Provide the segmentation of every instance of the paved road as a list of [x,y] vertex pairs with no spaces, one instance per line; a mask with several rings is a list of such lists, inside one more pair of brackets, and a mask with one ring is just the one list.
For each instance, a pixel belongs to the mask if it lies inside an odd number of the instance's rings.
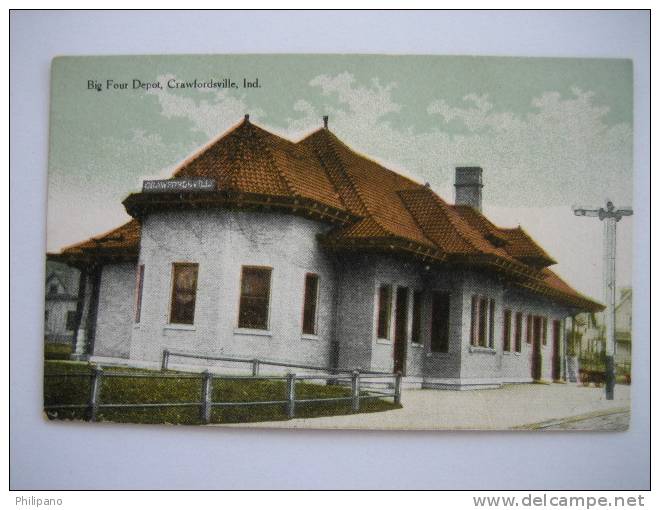
[[593,417],[585,417],[581,419],[574,419],[556,423],[540,428],[544,430],[590,430],[613,431],[624,431],[628,429],[630,417],[630,412],[617,412]]
[[553,426],[569,418],[587,415],[593,421],[582,424],[585,428],[591,424],[604,424],[610,426],[607,419],[599,419],[595,417],[614,411],[627,411],[630,405],[630,387],[617,385],[614,401],[606,401],[603,388],[585,387],[573,384],[519,384],[506,386],[500,389],[459,391],[435,390],[404,390],[402,397],[403,408],[385,412],[302,419],[276,422],[266,422],[235,425],[246,427],[342,429],[437,430],[499,430],[517,428],[540,429],[539,425]]

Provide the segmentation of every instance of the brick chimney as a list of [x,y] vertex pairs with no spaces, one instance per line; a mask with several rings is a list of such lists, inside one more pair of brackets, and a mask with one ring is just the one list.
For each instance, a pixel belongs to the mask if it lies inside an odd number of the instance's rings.
[[468,205],[479,211],[482,210],[482,167],[456,167],[455,172],[455,205]]

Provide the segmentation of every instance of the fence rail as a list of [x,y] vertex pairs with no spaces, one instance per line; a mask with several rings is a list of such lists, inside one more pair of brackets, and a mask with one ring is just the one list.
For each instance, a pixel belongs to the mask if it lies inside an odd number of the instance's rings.
[[259,376],[260,366],[271,366],[321,371],[333,374],[350,374],[356,371],[361,374],[382,375],[390,376],[393,374],[386,372],[369,370],[358,367],[354,368],[336,368],[281,362],[256,358],[250,358],[228,357],[196,354],[177,351],[172,351],[168,349],[164,349],[162,355],[161,368],[162,372],[168,370],[170,357],[175,357],[196,359],[200,359],[210,361],[221,361],[237,363],[250,364],[252,368],[252,376]]
[[[360,411],[361,401],[385,398],[392,398],[395,404],[401,404],[401,373],[392,374],[376,373],[362,374],[356,370],[347,375],[336,374],[322,375],[298,375],[291,373],[281,376],[272,376],[216,375],[207,370],[198,374],[183,373],[179,374],[147,373],[135,373],[116,371],[105,371],[99,366],[93,366],[91,373],[55,373],[45,374],[46,378],[90,377],[91,381],[87,404],[52,404],[44,405],[44,410],[67,409],[87,409],[86,417],[87,421],[97,421],[99,409],[136,408],[188,407],[198,407],[200,411],[200,420],[206,424],[211,423],[211,412],[214,407],[241,407],[267,405],[284,405],[287,417],[291,419],[296,416],[296,405],[301,404],[328,402],[351,402],[351,411],[356,413]],[[199,401],[150,403],[123,403],[101,402],[101,390],[105,378],[196,379],[201,380],[201,395]],[[283,399],[275,400],[231,402],[213,401],[213,380],[281,380],[286,382],[286,391]],[[345,396],[314,398],[296,398],[296,383],[309,380],[342,381],[350,384],[350,396]],[[379,391],[361,386],[362,379],[388,378],[393,381],[391,392]],[[376,381],[380,384],[387,381]]]

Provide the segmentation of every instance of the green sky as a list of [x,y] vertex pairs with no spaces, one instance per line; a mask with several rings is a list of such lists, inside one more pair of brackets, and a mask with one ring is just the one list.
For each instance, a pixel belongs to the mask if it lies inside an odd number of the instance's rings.
[[[138,188],[143,177],[167,176],[174,165],[198,147],[240,121],[244,112],[263,127],[296,140],[321,125],[321,115],[330,115],[330,128],[347,144],[420,181],[428,181],[440,195],[452,201],[453,166],[479,163],[484,169],[484,207],[499,215],[500,222],[517,222],[524,208],[565,208],[574,203],[601,204],[607,197],[628,205],[632,199],[632,63],[626,60],[411,56],[270,55],[244,56],[170,56],[64,57],[53,60],[52,72],[48,226],[48,250],[53,250],[117,225],[127,218],[120,201]],[[88,80],[123,82],[166,80],[165,76],[185,80],[231,79],[241,85],[244,78],[259,79],[260,88],[225,91],[200,91],[88,90]]]

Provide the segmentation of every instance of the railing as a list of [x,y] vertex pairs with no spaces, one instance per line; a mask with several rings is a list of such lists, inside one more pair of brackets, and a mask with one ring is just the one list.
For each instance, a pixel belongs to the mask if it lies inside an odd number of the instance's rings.
[[204,355],[173,351],[164,348],[162,355],[161,368],[162,372],[168,370],[170,357],[176,357],[207,360],[208,361],[223,361],[228,362],[250,364],[252,369],[252,375],[257,377],[261,366],[271,366],[309,370],[323,371],[332,374],[340,374],[344,373],[349,374],[355,372],[362,374],[392,376],[393,374],[389,372],[376,371],[363,369],[359,367],[353,368],[335,368],[273,361],[251,358],[228,357]]
[[[94,366],[91,373],[57,373],[45,374],[45,378],[58,377],[91,377],[91,381],[87,404],[52,404],[43,406],[45,410],[64,409],[86,409],[86,420],[96,422],[100,409],[133,408],[198,407],[200,411],[200,421],[205,424],[211,423],[211,412],[214,407],[237,407],[271,405],[285,405],[287,419],[295,418],[297,404],[329,402],[351,402],[351,411],[355,413],[360,411],[361,402],[374,399],[391,398],[397,406],[401,401],[401,374],[362,374],[354,370],[349,377],[342,375],[298,375],[290,373],[283,376],[214,375],[207,370],[200,374],[183,373],[170,374],[156,373],[131,373],[115,371],[105,371],[100,367]],[[181,402],[141,403],[123,403],[101,402],[100,396],[104,378],[123,378],[185,379],[201,379],[201,396],[199,401]],[[214,380],[279,380],[286,381],[285,399],[279,400],[232,402],[215,402],[212,397]],[[296,399],[296,382],[303,382],[309,380],[318,380],[350,382],[350,396]],[[382,379],[393,378],[393,392],[377,391],[372,388],[361,388],[361,380],[366,379]],[[381,384],[392,384],[385,381],[369,381],[370,386]]]

